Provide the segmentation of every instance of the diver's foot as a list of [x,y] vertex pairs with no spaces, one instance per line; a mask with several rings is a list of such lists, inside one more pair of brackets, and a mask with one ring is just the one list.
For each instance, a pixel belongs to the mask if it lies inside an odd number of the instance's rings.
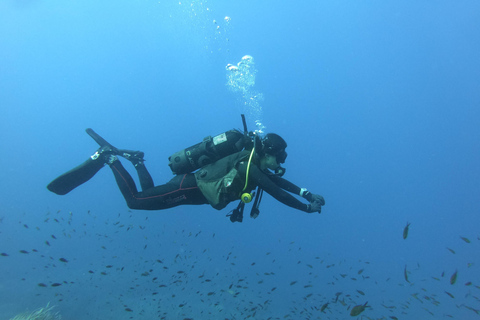
[[117,150],[113,147],[107,145],[100,148],[90,157],[91,159],[96,161],[100,161],[106,164],[110,165],[115,161],[119,159],[115,156],[117,154],[118,150]]
[[123,150],[119,155],[132,162],[132,163],[135,167],[140,164],[143,164],[144,160],[144,152],[138,151],[131,151]]

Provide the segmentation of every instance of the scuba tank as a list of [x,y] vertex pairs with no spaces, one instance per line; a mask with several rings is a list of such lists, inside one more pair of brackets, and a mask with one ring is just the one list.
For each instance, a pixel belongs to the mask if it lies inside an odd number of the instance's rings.
[[246,135],[238,130],[233,129],[215,136],[209,136],[203,139],[203,141],[199,143],[175,153],[169,157],[169,165],[174,175],[190,173],[198,169],[214,162],[229,155],[243,150],[248,143],[248,139]]
[[[242,113],[244,132],[234,129],[225,132],[213,137],[209,136],[205,138],[199,143],[175,153],[169,157],[169,166],[174,174],[186,174],[194,171],[225,157],[245,149],[252,149],[249,159],[249,167],[253,156],[261,142],[260,137],[253,132],[248,132],[245,117]],[[245,187],[240,196],[239,206],[227,214],[231,222],[242,222],[245,204],[251,202],[253,197],[255,197],[254,203],[250,215],[253,218],[257,218],[259,214],[259,207],[263,194],[263,190],[257,186],[257,191],[252,193],[244,192],[248,182],[248,167],[247,172]],[[283,172],[275,173],[282,175]]]

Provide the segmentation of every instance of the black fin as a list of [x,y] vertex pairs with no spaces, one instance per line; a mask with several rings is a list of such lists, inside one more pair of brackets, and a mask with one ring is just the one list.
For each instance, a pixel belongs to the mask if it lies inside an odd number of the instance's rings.
[[[47,187],[47,189],[59,195],[64,195],[68,193],[74,189],[92,178],[105,164],[103,161],[98,160],[94,160],[90,158],[80,165],[61,175],[51,182]],[[104,139],[91,129],[89,128],[85,131],[102,147],[108,146],[116,153],[117,149],[110,144]]]
[[118,150],[114,147],[103,138],[99,135],[92,129],[91,128],[87,128],[86,130],[87,134],[88,134],[98,143],[100,147],[108,146],[109,147],[115,151],[117,151]]
[[105,164],[101,161],[92,160],[91,158],[85,161],[85,162],[69,171],[63,174],[48,184],[47,189],[59,195],[64,195],[68,193],[80,185],[91,179]]

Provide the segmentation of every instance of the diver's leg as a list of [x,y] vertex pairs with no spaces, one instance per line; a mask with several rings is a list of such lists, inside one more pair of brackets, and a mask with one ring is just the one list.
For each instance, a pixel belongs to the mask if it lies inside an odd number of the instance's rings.
[[142,190],[144,191],[146,190],[154,187],[154,183],[152,178],[146,167],[143,162],[136,164],[135,168],[137,172],[141,186]]
[[146,190],[154,187],[154,183],[152,178],[145,166],[143,156],[144,158],[144,153],[140,151],[136,151],[122,150],[120,155],[130,161],[134,166],[137,172],[141,186],[142,190]]
[[191,174],[176,176],[166,184],[146,189],[141,192],[138,191],[132,178],[119,161],[114,161],[110,166],[113,172],[118,185],[127,203],[128,207],[132,209],[151,210],[158,210],[165,209],[181,205],[207,204],[208,202],[203,195],[196,184],[195,176]]

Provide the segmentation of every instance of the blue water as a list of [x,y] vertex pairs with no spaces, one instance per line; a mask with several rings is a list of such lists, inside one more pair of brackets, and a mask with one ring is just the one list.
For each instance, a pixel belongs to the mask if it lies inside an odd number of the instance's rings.
[[[296,2],[260,1],[57,1],[5,0],[0,2],[0,147],[1,153],[0,252],[9,256],[0,256],[0,319],[8,319],[21,312],[40,308],[50,302],[65,319],[347,319],[353,306],[369,302],[359,319],[478,319],[480,310],[480,167],[480,37],[480,4],[476,1],[301,1]],[[286,207],[265,194],[258,219],[245,218],[243,223],[232,224],[225,216],[236,203],[219,212],[208,206],[187,206],[154,212],[128,210],[108,167],[64,197],[48,192],[46,185],[57,176],[86,160],[98,147],[84,131],[90,126],[117,147],[145,151],[146,163],[157,185],[172,178],[167,159],[172,153],[201,141],[204,137],[242,126],[240,114],[245,113],[251,130],[259,119],[265,131],[279,133],[288,142],[285,178],[326,198],[322,214],[308,214]],[[245,55],[253,56],[254,80],[242,91],[229,86],[227,64],[237,65]],[[407,221],[411,223],[408,239],[401,237]],[[449,281],[456,269],[459,277],[453,286]]]

